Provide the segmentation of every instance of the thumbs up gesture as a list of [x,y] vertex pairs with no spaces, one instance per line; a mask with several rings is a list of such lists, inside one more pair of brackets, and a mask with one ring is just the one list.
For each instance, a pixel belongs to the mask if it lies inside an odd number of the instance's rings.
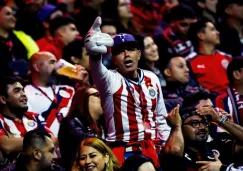
[[102,22],[101,19],[102,18],[98,16],[94,22],[92,26],[88,32],[85,38],[85,45],[87,52],[91,55],[96,55],[105,54],[107,51],[107,46],[113,46],[114,43],[113,40],[109,35],[105,33],[101,33],[100,27]]

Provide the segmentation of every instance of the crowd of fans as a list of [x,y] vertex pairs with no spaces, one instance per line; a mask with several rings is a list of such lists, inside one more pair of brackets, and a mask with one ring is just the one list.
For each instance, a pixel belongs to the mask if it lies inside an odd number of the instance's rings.
[[[243,0],[0,0],[0,164],[0,170],[7,171],[163,171],[224,171],[243,170]],[[57,70],[67,65],[73,66],[61,73]]]

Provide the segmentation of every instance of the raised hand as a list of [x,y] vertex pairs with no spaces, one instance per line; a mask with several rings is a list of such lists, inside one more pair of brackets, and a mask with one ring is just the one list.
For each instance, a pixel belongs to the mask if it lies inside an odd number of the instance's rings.
[[102,21],[101,22],[101,17],[98,16],[94,22],[92,26],[88,32],[85,38],[85,45],[87,52],[91,55],[96,55],[105,54],[107,51],[107,46],[113,46],[114,43],[112,38],[108,34],[104,33],[101,33],[101,29],[100,28]]
[[172,127],[178,126],[181,127],[182,122],[179,112],[180,105],[178,104],[175,108],[171,110],[171,111],[166,118],[169,123],[168,124]]

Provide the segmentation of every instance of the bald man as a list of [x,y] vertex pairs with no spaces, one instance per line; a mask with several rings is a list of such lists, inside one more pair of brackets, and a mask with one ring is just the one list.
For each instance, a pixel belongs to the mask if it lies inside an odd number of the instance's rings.
[[[32,80],[32,84],[26,86],[24,90],[28,98],[28,107],[29,107],[28,111],[34,112],[42,115],[42,116],[46,121],[47,125],[54,134],[56,138],[57,136],[61,120],[66,116],[69,110],[73,96],[75,91],[74,88],[66,85],[55,85],[51,84],[50,80],[55,73],[55,69],[56,59],[54,55],[48,52],[38,52],[32,56],[30,62],[31,76]],[[83,80],[87,72],[84,68],[80,67],[77,75]]]

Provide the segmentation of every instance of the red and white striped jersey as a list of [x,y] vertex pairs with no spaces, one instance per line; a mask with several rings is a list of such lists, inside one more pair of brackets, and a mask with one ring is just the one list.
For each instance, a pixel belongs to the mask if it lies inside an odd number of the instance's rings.
[[28,107],[29,107],[28,111],[37,113],[42,115],[42,116],[45,120],[47,124],[47,125],[53,133],[56,138],[57,138],[60,125],[62,118],[66,117],[67,113],[68,113],[75,90],[72,87],[63,85],[50,87],[41,87],[33,85],[27,85],[24,90],[26,95],[28,99]]
[[92,78],[100,93],[103,108],[104,112],[107,131],[108,132],[107,141],[112,142],[116,141],[127,142],[146,140],[153,140],[157,138],[161,140],[166,141],[170,133],[170,128],[167,124],[165,117],[167,113],[159,80],[155,74],[149,71],[139,69],[139,81],[137,82],[124,78],[117,70],[109,70],[102,64],[102,60],[96,61],[90,60]]
[[41,129],[39,128],[45,129],[48,133],[52,133],[51,132],[46,126],[46,124],[44,118],[41,117],[43,116],[34,113],[28,112],[26,112],[22,117],[22,119],[21,120],[17,120],[5,114],[0,114],[0,136],[5,136],[19,138],[24,137],[25,134],[30,131],[38,128]]

